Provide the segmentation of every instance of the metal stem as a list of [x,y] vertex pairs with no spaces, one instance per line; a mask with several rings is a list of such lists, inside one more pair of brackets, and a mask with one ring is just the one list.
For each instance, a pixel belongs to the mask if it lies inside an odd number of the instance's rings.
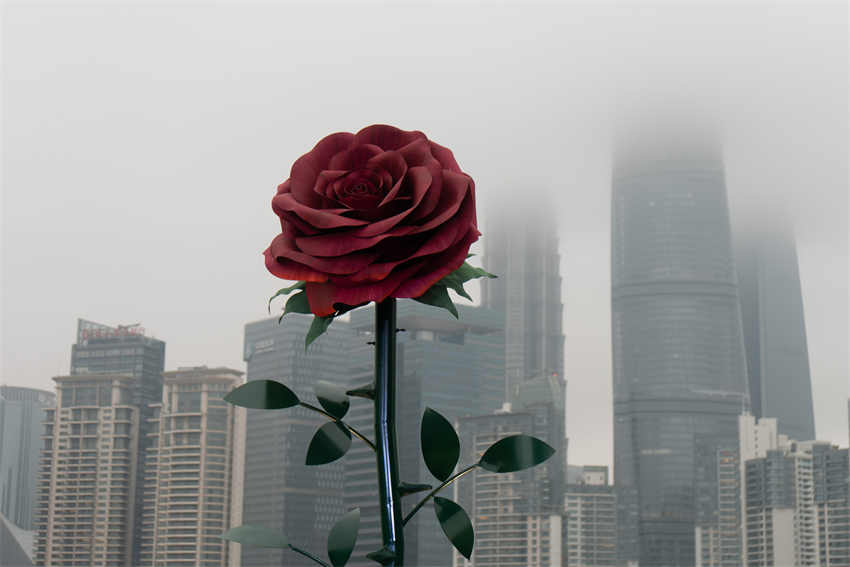
[[419,510],[433,497],[441,490],[475,469],[479,465],[476,463],[469,466],[460,471],[445,481],[426,495],[408,514],[403,521],[403,525],[406,525]]
[[320,414],[328,418],[329,420],[338,422],[350,431],[354,435],[360,439],[370,447],[373,451],[377,451],[375,445],[366,437],[354,428],[343,421],[335,417],[322,409],[305,402],[299,402],[299,406],[300,406]]
[[396,388],[396,301],[393,297],[376,304],[375,319],[375,411],[374,415],[376,458],[378,472],[379,498],[383,544],[388,551],[393,552],[396,558],[388,566],[399,567],[403,565],[404,547],[401,499],[398,492],[399,480],[395,418]]
[[331,567],[327,563],[323,561],[311,553],[296,547],[292,545],[289,545],[290,549],[295,552],[307,557],[323,567]]

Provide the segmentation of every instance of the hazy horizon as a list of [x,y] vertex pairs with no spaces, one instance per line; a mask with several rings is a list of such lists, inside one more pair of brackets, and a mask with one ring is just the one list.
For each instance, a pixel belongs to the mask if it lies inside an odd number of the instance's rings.
[[[283,283],[266,272],[261,254],[280,227],[269,205],[277,184],[287,178],[292,162],[327,134],[382,122],[425,132],[431,139],[452,149],[461,167],[476,180],[480,226],[496,202],[542,202],[541,191],[551,196],[559,212],[563,289],[569,462],[610,465],[612,449],[610,302],[610,192],[614,150],[626,132],[642,132],[632,144],[650,144],[681,125],[708,125],[722,152],[733,223],[740,226],[785,210],[793,221],[797,237],[818,438],[848,446],[848,96],[847,5],[673,4],[458,5],[132,4],[49,4],[7,2],[3,7],[2,329],[3,383],[53,390],[52,376],[67,374],[77,317],[113,325],[139,322],[166,344],[166,370],[197,364],[241,369],[243,324],[266,317],[266,300]],[[487,231],[472,250],[480,255],[487,245]]]

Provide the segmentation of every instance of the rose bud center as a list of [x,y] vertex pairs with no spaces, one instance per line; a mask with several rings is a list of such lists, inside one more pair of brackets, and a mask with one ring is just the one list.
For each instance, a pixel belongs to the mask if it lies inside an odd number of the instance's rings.
[[358,211],[369,211],[377,208],[388,191],[381,182],[381,176],[375,172],[368,170],[349,173],[340,180],[335,189],[337,200],[346,206]]

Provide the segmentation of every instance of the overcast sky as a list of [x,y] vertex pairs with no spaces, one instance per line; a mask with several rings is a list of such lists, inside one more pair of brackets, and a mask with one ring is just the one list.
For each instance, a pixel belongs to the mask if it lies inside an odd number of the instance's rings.
[[685,116],[714,123],[721,135],[733,217],[781,203],[795,218],[808,335],[818,437],[847,446],[848,350],[848,44],[846,4],[692,4],[502,5],[288,5],[39,4],[7,2],[3,11],[2,338],[3,382],[52,389],[51,377],[67,373],[77,317],[113,324],[140,322],[167,345],[166,369],[201,364],[241,368],[243,323],[265,317],[265,300],[282,283],[264,270],[261,253],[280,228],[269,201],[294,160],[326,134],[381,122],[424,131],[430,138],[453,149],[462,168],[475,178],[482,217],[496,194],[527,202],[546,190],[557,196],[564,286],[569,462],[610,464],[612,451],[610,343],[609,212],[612,143],[620,125],[640,122],[651,137],[654,126]]

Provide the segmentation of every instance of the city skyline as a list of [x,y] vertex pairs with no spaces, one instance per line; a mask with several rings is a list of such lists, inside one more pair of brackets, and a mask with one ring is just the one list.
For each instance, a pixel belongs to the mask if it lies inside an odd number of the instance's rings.
[[[779,200],[794,214],[818,437],[847,446],[847,274],[846,7],[823,8],[751,6],[647,9],[610,7],[493,8],[487,29],[479,29],[480,12],[467,6],[454,10],[447,40],[433,41],[436,13],[400,6],[380,16],[365,8],[327,13],[310,8],[249,7],[54,8],[13,5],[3,11],[4,41],[3,378],[8,384],[51,389],[50,378],[68,371],[67,341],[79,316],[115,325],[143,321],[151,334],[169,342],[165,368],[203,363],[240,369],[242,323],[265,316],[265,299],[282,284],[263,270],[261,251],[277,228],[268,200],[306,143],[330,132],[382,121],[420,130],[451,145],[462,167],[477,181],[481,227],[485,227],[497,197],[526,201],[538,191],[553,191],[559,218],[570,449],[577,462],[611,464],[608,202],[611,135],[618,123],[640,114],[650,121],[670,121],[683,114],[705,114],[721,125],[732,213]],[[352,72],[359,65],[378,70],[374,82]],[[279,34],[279,21],[292,21],[288,34]],[[153,31],[160,41],[141,51]],[[392,40],[397,48],[388,53],[383,42]],[[476,253],[488,245],[486,231]],[[329,40],[317,50],[316,36]],[[398,76],[384,70],[405,68]]]

